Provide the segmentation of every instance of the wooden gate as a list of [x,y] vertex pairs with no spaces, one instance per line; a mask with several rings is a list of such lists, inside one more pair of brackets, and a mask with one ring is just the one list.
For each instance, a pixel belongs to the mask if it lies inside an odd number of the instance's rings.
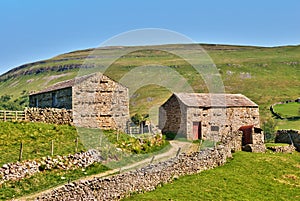
[[0,121],[22,121],[26,120],[26,115],[25,111],[12,111],[0,110]]
[[202,138],[201,129],[201,122],[193,122],[193,140],[201,139]]

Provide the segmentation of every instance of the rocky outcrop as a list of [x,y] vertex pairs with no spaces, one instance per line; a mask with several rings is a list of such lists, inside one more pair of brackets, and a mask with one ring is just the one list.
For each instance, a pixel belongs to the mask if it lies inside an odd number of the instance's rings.
[[40,108],[26,108],[25,111],[26,120],[32,122],[38,122],[54,124],[66,124],[73,125],[73,123],[72,110],[61,109],[53,108],[44,108],[46,109]]
[[[216,147],[189,154],[182,153],[177,157],[153,165],[149,165],[143,168],[125,173],[116,175],[106,178],[95,178],[91,180],[75,182],[70,183],[62,187],[45,194],[37,198],[36,200],[108,200],[119,200],[133,193],[140,193],[153,190],[158,186],[164,183],[170,182],[180,176],[198,173],[224,164],[228,158],[232,157],[232,151],[240,149],[240,144],[233,142],[229,139],[222,139],[225,141]],[[239,134],[232,138],[233,140],[236,136],[239,140],[241,137]]]

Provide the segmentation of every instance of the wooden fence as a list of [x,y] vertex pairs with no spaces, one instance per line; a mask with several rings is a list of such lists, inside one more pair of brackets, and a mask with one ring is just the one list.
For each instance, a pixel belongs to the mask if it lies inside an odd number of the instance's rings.
[[12,111],[0,110],[0,121],[23,121],[27,119],[25,111]]

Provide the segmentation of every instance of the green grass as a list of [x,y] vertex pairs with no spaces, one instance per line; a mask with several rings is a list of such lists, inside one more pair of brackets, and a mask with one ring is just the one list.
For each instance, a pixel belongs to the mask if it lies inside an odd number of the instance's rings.
[[187,200],[191,201],[206,200],[277,200],[300,200],[300,153],[296,152],[292,154],[274,154],[270,152],[266,153],[258,153],[238,152],[234,154],[234,159],[229,161],[223,166],[218,167],[212,170],[205,171],[195,175],[181,177],[171,183],[159,187],[154,191],[136,195],[123,200],[155,201],[162,200],[171,200],[176,201]]
[[[16,162],[19,158],[20,143],[23,142],[23,160],[39,158],[46,156],[51,155],[51,142],[53,139],[54,149],[54,155],[66,155],[71,153],[75,153],[75,149],[76,145],[75,141],[78,136],[75,127],[70,126],[66,125],[56,125],[40,123],[35,123],[25,122],[21,123],[17,122],[0,122],[0,153],[1,157],[0,161],[0,165],[10,162]],[[78,151],[86,149],[80,142],[78,146]]]
[[63,171],[61,170],[47,171],[36,174],[28,178],[26,178],[20,181],[13,181],[5,182],[0,188],[0,200],[6,200],[22,196],[29,195],[33,193],[37,193],[44,190],[51,188],[79,179],[79,178],[99,173],[109,170],[109,168],[98,163],[96,163],[83,170],[81,169]]
[[290,102],[292,103],[282,104],[278,104],[274,106],[274,111],[282,117],[285,118],[295,117],[299,116],[300,118],[300,103],[296,102]]
[[300,120],[278,120],[278,123],[277,128],[280,129],[291,129],[300,130]]

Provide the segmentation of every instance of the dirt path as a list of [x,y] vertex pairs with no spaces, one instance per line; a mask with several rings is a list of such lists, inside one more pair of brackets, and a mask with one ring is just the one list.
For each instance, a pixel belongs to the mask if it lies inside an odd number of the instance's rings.
[[[181,153],[182,152],[189,152],[191,149],[191,143],[187,142],[175,141],[170,141],[171,147],[168,151],[154,156],[154,160],[153,161],[153,157],[148,158],[138,162],[125,166],[121,168],[121,173],[126,172],[131,170],[140,168],[147,165],[151,162],[155,163],[166,160],[170,158],[175,157],[178,152],[179,148]],[[109,176],[120,172],[120,169],[112,169],[114,170],[109,170],[105,172],[94,175],[91,175],[87,177],[76,180],[74,181],[85,181],[90,180],[96,177],[99,178]],[[33,194],[19,198],[15,199],[13,199],[14,201],[33,200],[37,197],[41,195],[49,192],[55,189],[61,188],[61,187],[65,185],[61,185],[44,191]]]

